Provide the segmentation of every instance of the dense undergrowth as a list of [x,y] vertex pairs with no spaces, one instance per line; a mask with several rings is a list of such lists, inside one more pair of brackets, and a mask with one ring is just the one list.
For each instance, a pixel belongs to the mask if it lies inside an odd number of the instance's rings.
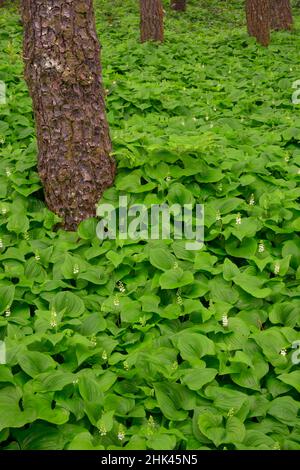
[[0,446],[7,449],[300,449],[300,365],[292,364],[293,342],[300,340],[299,235],[300,108],[291,101],[293,82],[300,78],[299,58],[300,42],[297,14],[295,31],[274,33],[269,49],[259,47],[245,32],[242,1],[192,1],[186,14],[171,13],[166,1],[166,40],[164,45],[139,44],[137,1],[130,0],[96,1],[97,26],[102,44],[102,57],[108,112],[118,169],[115,187],[106,192],[104,200],[116,204],[120,194],[127,195],[131,203],[194,202],[205,204],[205,247],[199,252],[185,251],[184,241],[100,242],[95,235],[95,219],[83,223],[76,234],[53,229],[58,219],[45,208],[36,167],[36,147],[31,103],[22,75],[22,31],[17,13],[13,8],[0,10],[0,79],[7,84],[8,103],[0,106],[0,333],[7,345],[7,364],[0,366]]

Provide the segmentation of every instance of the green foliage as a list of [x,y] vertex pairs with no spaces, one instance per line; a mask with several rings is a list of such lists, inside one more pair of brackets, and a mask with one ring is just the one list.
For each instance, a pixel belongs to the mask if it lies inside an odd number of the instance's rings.
[[97,24],[103,47],[103,69],[107,98],[108,112],[118,170],[116,186],[106,192],[103,200],[117,205],[118,195],[127,195],[131,203],[205,203],[205,247],[199,252],[186,251],[183,241],[98,241],[95,231],[96,219],[83,222],[75,234],[54,229],[59,219],[44,207],[36,167],[37,154],[31,103],[22,75],[21,47],[22,33],[15,10],[0,10],[0,80],[7,82],[8,104],[0,106],[0,339],[7,338],[7,365],[0,365],[0,443],[2,449],[300,449],[300,370],[291,360],[293,341],[299,340],[300,274],[299,204],[300,132],[299,109],[291,103],[292,83],[299,78],[297,51],[300,45],[297,21],[295,32],[274,33],[271,47],[263,49],[245,34],[243,1],[190,1],[188,11],[183,16],[171,11],[166,0],[166,43],[160,46],[138,43],[138,2],[132,0],[96,1]]

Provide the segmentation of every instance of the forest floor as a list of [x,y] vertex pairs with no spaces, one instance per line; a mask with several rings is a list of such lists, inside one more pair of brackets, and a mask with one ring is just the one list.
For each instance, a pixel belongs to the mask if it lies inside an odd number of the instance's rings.
[[119,195],[127,195],[131,204],[200,203],[205,205],[205,247],[199,251],[187,251],[184,240],[131,241],[111,240],[100,242],[96,235],[97,218],[83,222],[75,234],[53,229],[58,219],[45,207],[36,166],[37,153],[31,101],[24,81],[21,49],[22,31],[16,10],[0,10],[0,80],[7,84],[7,103],[0,105],[0,339],[6,342],[6,364],[0,365],[0,447],[8,449],[300,449],[300,366],[299,362],[300,255],[300,188],[300,105],[292,104],[293,84],[300,79],[300,46],[299,11],[295,10],[295,31],[273,33],[271,46],[266,49],[247,36],[242,1],[191,1],[186,14],[171,12],[166,2],[165,41],[164,45],[140,44],[137,0],[97,0],[96,5],[97,27],[102,45],[102,62],[109,120],[118,170],[115,186],[107,191],[103,200],[117,206]]

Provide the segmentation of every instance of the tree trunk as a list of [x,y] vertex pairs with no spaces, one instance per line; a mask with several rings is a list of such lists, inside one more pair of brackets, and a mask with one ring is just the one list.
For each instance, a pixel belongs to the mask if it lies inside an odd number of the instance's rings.
[[270,5],[269,0],[246,0],[246,12],[248,32],[250,36],[254,36],[260,44],[264,46],[268,46],[270,39]]
[[75,230],[81,221],[96,214],[95,206],[105,189],[113,183],[115,172],[115,164],[111,156],[111,143],[105,111],[104,93],[101,76],[100,47],[96,32],[92,0],[22,0],[22,15],[24,26],[24,48],[25,76],[33,102],[37,133],[38,149],[38,166],[40,177],[44,186],[45,198],[49,208],[63,218],[64,227],[69,230]]
[[140,9],[141,19],[140,24],[141,38],[141,42],[154,41],[163,42],[164,38],[164,31],[163,18],[164,14],[161,0],[140,0]]
[[271,28],[274,30],[291,30],[293,26],[293,22],[292,11],[290,0],[272,0],[271,23]]
[[171,8],[174,10],[181,11],[185,11],[186,9],[186,0],[171,0]]

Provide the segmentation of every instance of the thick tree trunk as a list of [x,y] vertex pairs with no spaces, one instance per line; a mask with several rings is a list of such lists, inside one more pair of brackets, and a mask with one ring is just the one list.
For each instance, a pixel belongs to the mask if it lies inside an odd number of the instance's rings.
[[293,26],[293,22],[292,11],[290,0],[272,0],[271,7],[271,28],[274,30],[291,30]]
[[92,0],[22,0],[22,16],[24,24],[24,48],[25,76],[33,101],[33,105],[36,122],[38,147],[39,151],[38,162],[39,173],[44,186],[45,196],[49,208],[63,218],[65,229],[74,230],[82,220],[95,215],[95,206],[105,189],[113,183],[116,165],[111,157],[111,143],[105,111],[104,93],[101,76],[100,47],[96,32]]
[[264,46],[268,46],[270,39],[270,0],[246,0],[246,12],[248,32],[250,36],[256,37],[257,41]]
[[185,11],[186,9],[186,0],[171,0],[171,8],[178,11]]
[[164,14],[161,0],[140,0],[140,11],[141,19],[140,24],[141,38],[141,42],[154,41],[163,42],[164,38],[164,31],[163,18]]

